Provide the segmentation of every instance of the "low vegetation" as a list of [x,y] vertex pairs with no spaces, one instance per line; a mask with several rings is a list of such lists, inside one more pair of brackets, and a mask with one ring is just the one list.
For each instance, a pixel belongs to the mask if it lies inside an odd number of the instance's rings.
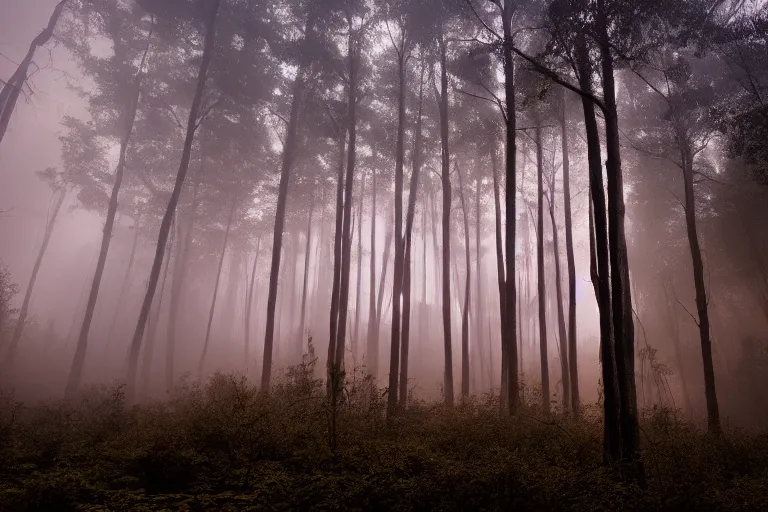
[[587,407],[579,420],[554,414],[547,416],[528,406],[515,419],[501,418],[495,396],[477,397],[453,409],[415,401],[389,425],[385,420],[386,399],[368,376],[349,375],[336,411],[331,410],[323,381],[315,378],[314,361],[305,358],[304,364],[291,368],[269,395],[261,393],[243,376],[216,374],[205,384],[182,383],[167,400],[129,404],[122,386],[91,388],[76,401],[23,405],[5,392],[0,410],[0,510],[529,510],[768,510],[768,436],[732,432],[716,438],[677,418],[674,410],[647,410],[642,424],[643,454],[647,476],[647,489],[622,482],[619,470],[602,464],[602,425],[598,407]]

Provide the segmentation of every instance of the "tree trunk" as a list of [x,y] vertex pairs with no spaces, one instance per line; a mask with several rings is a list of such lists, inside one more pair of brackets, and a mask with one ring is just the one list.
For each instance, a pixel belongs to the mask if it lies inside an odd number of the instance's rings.
[[500,189],[495,141],[493,141],[490,148],[490,153],[492,165],[492,169],[495,221],[495,241],[497,269],[497,275],[499,294],[501,349],[500,390],[500,406],[502,413],[509,405],[507,394],[509,389],[508,382],[508,363],[507,348],[505,332],[507,327],[505,299],[506,293],[506,283],[504,263],[504,250],[502,234],[500,196]]
[[395,251],[392,308],[391,341],[390,348],[390,364],[387,414],[389,418],[395,411],[397,404],[399,362],[400,352],[401,313],[401,300],[403,283],[404,261],[404,242],[402,233],[403,223],[403,194],[405,117],[406,113],[405,107],[406,67],[405,42],[402,49],[396,49],[398,53],[398,75],[399,79],[398,96],[398,122],[395,161],[395,183],[394,200],[395,222],[394,226],[395,240]]
[[304,335],[306,320],[307,302],[309,283],[309,275],[312,234],[312,225],[315,202],[313,193],[311,196],[310,208],[308,216],[306,234],[306,250],[305,254],[301,305],[300,322],[298,338],[298,345],[303,355]]
[[466,275],[464,297],[462,312],[461,335],[462,339],[461,343],[462,349],[462,376],[461,391],[463,400],[468,399],[470,388],[470,365],[469,342],[469,321],[471,277],[470,236],[468,214],[465,199],[463,178],[460,168],[457,163],[456,168],[459,181],[459,195],[462,209],[465,240],[465,255]]
[[[117,167],[108,207],[99,255],[94,276],[73,362],[65,390],[65,395],[71,397],[76,393],[80,385],[87,347],[90,328],[94,313],[111,238],[118,206],[118,197],[123,178],[128,146],[133,129],[139,102],[144,65],[149,51],[149,44],[145,50],[135,78],[134,89],[123,113],[125,117]],[[167,230],[171,227],[169,218]]]
[[563,302],[561,273],[558,230],[555,213],[556,187],[556,176],[553,169],[550,191],[549,211],[553,235],[553,255],[555,267],[556,305],[558,321],[559,346],[561,369],[561,378],[563,390],[563,412],[569,412],[571,405],[569,367],[568,340],[565,322]]
[[[261,385],[262,391],[269,391],[272,369],[275,322],[275,309],[277,298],[283,233],[290,175],[294,164],[298,142],[298,133],[299,119],[306,87],[308,62],[303,59],[297,73],[292,92],[291,109],[286,134],[286,138],[282,158],[281,170],[276,207],[267,304],[267,310]],[[309,45],[309,39],[313,36],[315,21],[315,8],[310,8],[305,34],[305,44]]]
[[[600,328],[600,355],[602,366],[604,413],[604,458],[606,462],[615,462],[621,458],[620,438],[619,395],[611,296],[607,216],[600,141],[595,106],[589,99],[582,96],[582,104],[587,142],[591,215],[593,238],[590,245],[595,254],[594,259],[595,268],[591,272],[599,310]],[[581,89],[588,93],[592,93],[592,68],[584,35],[577,37],[577,61],[579,69],[579,80]]]
[[569,370],[571,401],[570,407],[573,414],[578,418],[580,407],[579,385],[577,353],[576,296],[575,261],[573,244],[571,198],[570,185],[570,167],[567,128],[567,110],[566,93],[564,89],[561,123],[561,136],[562,150],[565,233],[568,279],[568,336]]
[[186,135],[180,164],[173,190],[165,213],[162,219],[155,256],[149,279],[147,292],[144,299],[129,353],[128,370],[128,385],[129,395],[134,390],[138,359],[145,327],[151,305],[157,285],[170,229],[189,165],[192,147],[199,122],[199,113],[206,82],[207,75],[214,49],[216,21],[221,0],[214,0],[207,22],[205,37],[204,49],[198,75],[198,80],[189,116]]
[[23,334],[29,307],[36,280],[54,228],[57,218],[62,206],[67,193],[66,189],[59,189],[57,198],[50,216],[46,223],[43,240],[34,264],[32,273],[29,280],[23,301],[16,324],[11,342],[3,365],[6,373],[14,364],[17,353],[19,343]]
[[610,252],[612,302],[614,337],[619,394],[619,408],[622,456],[630,470],[632,479],[644,484],[644,470],[638,454],[639,432],[634,362],[634,325],[631,300],[627,248],[624,223],[625,211],[623,182],[613,60],[608,32],[608,22],[605,0],[598,0],[598,36],[602,68],[602,77],[605,105],[607,190],[609,227],[608,231]]
[[362,272],[362,254],[363,250],[362,241],[362,231],[364,200],[364,195],[365,177],[361,176],[360,196],[357,229],[358,246],[357,247],[357,261],[356,284],[355,321],[354,333],[351,345],[352,345],[353,360],[357,365],[357,359],[359,344],[359,338],[361,315],[360,316],[361,304]]
[[506,209],[505,213],[506,221],[506,252],[505,295],[504,299],[506,328],[503,332],[505,338],[502,342],[507,345],[508,392],[507,393],[509,414],[516,415],[519,404],[519,377],[517,373],[518,360],[516,336],[516,274],[515,270],[516,262],[516,180],[516,112],[515,89],[515,70],[512,49],[514,36],[511,27],[511,22],[515,8],[515,2],[505,1],[502,15],[504,38],[503,63],[505,82],[506,129],[506,183],[505,192]]
[[301,361],[302,355],[302,351],[301,334],[294,336],[293,330],[296,317],[295,311],[297,300],[296,294],[299,287],[299,280],[300,232],[298,227],[293,230],[291,244],[291,249],[293,253],[293,261],[290,269],[292,278],[289,282],[289,290],[288,301],[289,307],[288,316],[288,320],[289,343],[293,342],[293,348],[290,363],[297,363]]
[[550,398],[546,315],[546,300],[544,254],[544,227],[543,204],[544,199],[543,188],[543,154],[541,128],[537,126],[536,131],[537,169],[538,178],[537,185],[537,264],[539,331],[540,357],[542,388],[542,406],[545,413],[550,413]]
[[215,311],[221,274],[230,232],[237,201],[233,200],[229,210],[226,226],[221,248],[214,286],[213,295],[211,303],[202,353],[198,365],[198,379],[202,379],[205,361],[207,354],[209,345],[211,329]]
[[122,305],[125,297],[132,270],[139,238],[139,218],[138,216],[134,224],[134,236],[129,257],[128,263],[118,297],[118,301],[113,316],[110,326],[109,332],[106,341],[111,342],[114,329],[116,325],[118,316],[122,309]]
[[[696,301],[703,367],[708,424],[709,432],[718,433],[721,431],[718,400],[717,398],[710,332],[710,327],[707,292],[704,277],[704,265],[698,238],[694,186],[693,152],[688,147],[681,147],[685,193],[685,215],[687,235],[692,259]],[[683,146],[683,135],[678,136]]]
[[36,51],[40,47],[48,42],[53,35],[56,26],[65,6],[69,0],[61,0],[56,6],[49,20],[48,24],[33,40],[24,59],[21,62],[16,70],[4,85],[0,93],[0,144],[4,138],[12,115],[15,109],[16,104],[28,77],[28,72]]
[[400,370],[400,382],[399,401],[401,409],[405,409],[407,405],[408,391],[408,376],[410,329],[410,322],[412,314],[412,273],[411,266],[413,241],[412,237],[415,214],[416,200],[418,196],[420,171],[422,163],[422,125],[424,66],[422,66],[420,77],[419,92],[419,104],[415,132],[414,148],[412,158],[412,170],[409,188],[409,199],[406,217],[404,257],[403,264],[404,268],[403,287],[402,291],[403,299]]
[[452,407],[454,403],[453,367],[451,329],[450,258],[450,226],[451,200],[449,135],[448,102],[448,89],[446,43],[441,32],[440,41],[440,91],[435,93],[439,102],[441,153],[442,213],[442,304],[444,339],[445,365],[445,379],[444,384],[445,402],[447,406]]
[[255,279],[257,267],[259,261],[261,241],[261,235],[257,239],[256,253],[254,257],[250,282],[248,288],[248,295],[246,300],[245,323],[245,359],[246,365],[250,360],[250,342],[251,320],[251,314],[253,307],[253,294],[255,283]]
[[327,356],[327,388],[330,393],[332,373],[334,364],[338,329],[339,292],[342,261],[342,232],[344,215],[343,211],[344,199],[344,182],[346,131],[339,128],[339,160],[337,172],[336,203],[335,223],[333,257],[334,257],[333,276],[330,310],[330,318],[329,341]]
[[[481,181],[478,175],[475,185],[475,214],[476,212],[475,227],[476,268],[475,303],[475,343],[477,347],[480,361],[480,388],[484,391],[483,382],[483,377],[485,374],[485,362],[482,331],[482,316],[485,312],[482,308],[482,285],[481,262],[482,258],[481,241]],[[478,155],[478,174],[480,169],[481,160],[480,155]],[[492,384],[489,380],[489,389],[492,389]]]
[[[335,366],[338,372],[343,371],[347,324],[351,260],[352,234],[351,236],[354,175],[356,159],[356,133],[357,111],[358,64],[357,60],[359,49],[350,26],[348,67],[349,79],[347,127],[349,142],[346,173],[344,185],[344,214],[342,230],[342,250],[339,298],[338,332],[336,341]],[[337,387],[334,391],[338,391]]]
[[382,269],[380,277],[378,290],[374,333],[375,335],[375,358],[378,365],[379,347],[379,336],[381,320],[383,312],[383,304],[386,279],[388,271],[390,258],[392,251],[392,241],[394,236],[394,232],[392,224],[392,210],[390,209],[387,216],[388,221],[386,229],[384,250],[383,254]]
[[371,171],[372,177],[371,192],[372,200],[370,238],[370,261],[369,276],[370,280],[369,291],[369,306],[367,339],[366,358],[366,365],[369,373],[374,379],[377,377],[378,359],[378,338],[377,334],[374,330],[377,324],[376,318],[376,231],[377,193],[375,159],[376,155],[374,151],[373,159],[374,163]]
[[[143,355],[141,377],[141,381],[146,389],[149,387],[150,372],[156,338],[157,330],[159,326],[165,287],[171,264],[171,257],[165,259],[165,268],[163,275],[158,303],[155,311],[154,318],[150,318],[148,330]],[[172,229],[169,237],[167,250],[170,254],[177,236],[177,230]],[[178,260],[174,264],[178,264]]]
[[172,282],[170,291],[169,318],[166,346],[165,369],[165,382],[167,390],[171,390],[174,385],[175,373],[175,359],[176,331],[186,277],[186,269],[189,256],[196,212],[199,201],[198,197],[203,171],[205,156],[201,154],[201,163],[195,174],[191,200],[184,219],[180,219],[176,223],[176,235],[178,239],[175,250],[175,260],[171,277]]

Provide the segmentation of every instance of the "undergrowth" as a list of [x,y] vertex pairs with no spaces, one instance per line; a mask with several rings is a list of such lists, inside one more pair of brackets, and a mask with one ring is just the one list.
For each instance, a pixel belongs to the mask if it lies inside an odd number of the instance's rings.
[[720,437],[709,436],[665,409],[647,410],[642,423],[642,452],[647,474],[647,489],[623,482],[618,471],[602,464],[600,411],[587,406],[579,419],[543,414],[528,406],[514,419],[500,417],[497,396],[476,397],[452,409],[415,400],[391,422],[385,421],[386,399],[371,378],[356,372],[347,375],[336,412],[335,441],[331,427],[333,415],[323,382],[314,378],[314,361],[307,361],[290,369],[268,394],[260,392],[242,376],[217,374],[204,383],[182,383],[166,400],[129,404],[122,387],[88,389],[77,401],[22,405],[6,392],[0,398],[0,510],[277,510],[671,510],[768,510],[768,437],[732,432]]

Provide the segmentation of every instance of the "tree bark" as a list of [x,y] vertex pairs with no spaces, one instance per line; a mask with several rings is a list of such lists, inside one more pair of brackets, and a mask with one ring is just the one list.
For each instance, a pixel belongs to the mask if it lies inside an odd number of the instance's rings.
[[[125,121],[121,138],[119,156],[113,186],[110,197],[100,249],[95,272],[90,291],[83,322],[81,328],[75,355],[65,390],[65,395],[71,397],[76,393],[80,385],[87,347],[90,328],[94,313],[102,277],[111,240],[118,204],[118,197],[123,178],[129,141],[133,130],[140,96],[144,65],[149,51],[149,43],[147,45],[135,78],[134,88],[124,111]],[[170,228],[170,218],[167,226]]]
[[412,158],[412,170],[409,188],[409,199],[406,217],[404,257],[403,264],[404,268],[403,287],[402,291],[403,299],[400,370],[400,381],[399,402],[401,409],[405,409],[407,405],[408,391],[408,375],[410,336],[410,322],[412,314],[412,274],[411,265],[413,244],[412,240],[413,228],[415,217],[416,200],[418,196],[420,174],[422,162],[422,126],[424,66],[422,66],[420,75],[419,94],[419,103],[416,122],[414,146]]
[[178,239],[175,249],[175,260],[171,277],[172,281],[170,295],[169,314],[165,361],[165,383],[167,391],[174,387],[175,373],[175,362],[176,330],[184,289],[184,283],[186,279],[186,269],[189,256],[196,212],[199,201],[198,197],[200,184],[202,178],[205,156],[201,154],[201,163],[195,174],[191,200],[184,219],[179,219],[176,223],[176,235]]
[[469,342],[469,321],[471,277],[470,236],[468,214],[465,200],[463,179],[460,167],[456,164],[456,169],[459,182],[459,195],[462,209],[465,240],[465,254],[466,276],[465,284],[464,299],[462,307],[461,339],[462,353],[462,376],[461,391],[463,400],[468,399],[470,388],[470,365]]
[[109,332],[106,341],[111,342],[114,329],[116,325],[118,316],[122,309],[123,301],[125,297],[132,270],[139,238],[139,218],[138,216],[134,224],[134,236],[129,257],[128,263],[118,297],[118,301],[113,316],[110,326]]
[[161,223],[156,252],[148,283],[148,288],[142,306],[129,353],[128,368],[128,393],[132,394],[135,387],[136,371],[141,344],[149,312],[158,281],[172,220],[174,216],[189,165],[192,147],[196,130],[199,124],[199,113],[206,82],[208,71],[214,50],[216,21],[221,0],[213,0],[206,26],[204,49],[198,75],[197,84],[189,116],[186,135],[180,164],[173,190],[165,213]]
[[248,294],[246,302],[245,321],[245,359],[246,365],[250,360],[250,342],[251,320],[251,315],[253,303],[253,294],[255,283],[255,279],[257,267],[259,261],[261,241],[261,235],[257,239],[256,253],[254,257],[250,282],[248,288]]
[[546,297],[544,255],[544,226],[543,203],[544,199],[543,188],[543,154],[541,128],[537,126],[536,131],[537,172],[537,264],[539,331],[540,357],[542,388],[542,406],[545,413],[550,413],[550,398],[548,356],[548,347],[546,317]]
[[516,334],[516,302],[517,298],[515,260],[516,234],[516,111],[515,88],[515,69],[512,50],[514,36],[512,32],[511,22],[515,8],[515,2],[505,0],[502,16],[504,42],[503,49],[503,66],[505,79],[506,135],[506,180],[505,195],[506,209],[505,213],[506,251],[505,296],[504,300],[506,329],[502,332],[505,338],[503,341],[507,346],[508,389],[507,394],[509,414],[516,415],[519,405],[519,377],[517,373],[518,361]]
[[[296,154],[296,150],[298,143],[298,129],[307,79],[306,73],[310,62],[303,59],[299,67],[293,87],[290,115],[286,132],[286,138],[283,150],[280,179],[276,208],[267,303],[267,310],[261,384],[262,391],[269,391],[271,378],[274,346],[275,316],[279,278],[281,251],[289,182]],[[305,33],[305,45],[309,46],[314,33],[315,19],[315,9],[310,7]]]
[[359,338],[361,315],[361,299],[362,277],[362,254],[363,250],[362,241],[362,231],[364,200],[364,194],[365,178],[361,175],[360,195],[357,228],[357,236],[358,240],[357,253],[356,292],[355,311],[355,325],[353,338],[351,343],[352,347],[353,360],[357,365],[357,358],[359,345]]
[[398,59],[398,122],[395,161],[395,178],[394,205],[395,219],[394,223],[395,243],[394,277],[393,282],[391,335],[390,346],[390,365],[387,410],[388,417],[394,414],[397,403],[401,324],[401,300],[403,283],[404,261],[404,242],[402,233],[403,221],[404,144],[405,130],[405,97],[407,62],[405,35],[402,37],[402,48],[395,48]]
[[[150,318],[149,323],[149,328],[146,337],[146,345],[144,346],[141,375],[141,380],[146,390],[149,386],[150,372],[156,338],[157,330],[159,326],[165,287],[171,264],[171,257],[165,259],[165,268],[163,275],[158,303],[155,311],[154,318]],[[178,234],[176,229],[172,229],[169,238],[167,251],[170,254]],[[177,260],[174,265],[178,263]]]
[[221,248],[213,292],[207,325],[205,338],[202,353],[198,365],[198,379],[202,379],[205,361],[207,354],[209,345],[211,329],[214,316],[223,264],[236,205],[236,201],[233,200],[229,210],[226,226]]
[[307,303],[309,283],[309,275],[312,234],[312,225],[315,202],[314,199],[314,193],[312,193],[306,231],[306,250],[305,254],[301,305],[300,322],[298,338],[298,344],[303,354],[304,335],[306,320]]
[[683,135],[677,135],[680,140],[685,193],[685,215],[687,235],[692,259],[696,301],[698,317],[698,326],[700,338],[705,388],[705,393],[708,421],[708,428],[710,432],[717,433],[721,431],[719,408],[717,396],[710,333],[710,325],[707,292],[704,277],[704,265],[699,242],[697,228],[693,161],[694,157],[689,145],[685,144]]
[[[588,98],[582,96],[582,104],[587,142],[591,216],[593,230],[590,245],[594,255],[594,262],[591,274],[598,304],[600,323],[600,355],[602,367],[604,418],[604,458],[606,462],[615,462],[621,458],[620,437],[619,396],[611,297],[607,216],[600,141],[595,106]],[[592,70],[584,34],[577,37],[577,62],[579,69],[579,80],[582,91],[592,94]]]
[[497,277],[499,292],[501,347],[500,392],[500,408],[502,413],[508,408],[509,404],[507,394],[509,390],[508,381],[508,365],[507,346],[505,332],[507,327],[505,302],[506,294],[506,283],[504,263],[504,250],[502,234],[500,197],[500,189],[495,141],[493,141],[490,148],[490,154],[492,165],[493,188],[495,212],[495,241],[497,269]]
[[625,227],[625,212],[623,178],[621,163],[620,144],[613,61],[608,30],[608,16],[604,0],[598,0],[597,5],[598,36],[600,51],[605,109],[608,206],[612,304],[617,375],[618,379],[622,458],[627,464],[632,479],[644,484],[644,470],[639,457],[639,430],[634,359],[634,331]]
[[575,261],[573,244],[570,181],[570,166],[567,127],[567,93],[563,89],[563,103],[561,121],[561,132],[563,175],[564,210],[565,222],[565,236],[568,278],[568,336],[569,370],[571,401],[570,406],[573,414],[578,417],[580,409],[579,380],[578,375],[577,347],[576,300]]
[[450,233],[451,193],[450,172],[448,101],[448,87],[447,66],[446,43],[441,32],[439,43],[440,49],[440,91],[435,93],[439,101],[440,125],[441,155],[442,210],[442,302],[445,366],[445,377],[444,384],[445,402],[448,407],[452,407],[454,403],[453,362],[452,354],[451,319],[450,266],[451,262]]
[[378,365],[378,337],[375,330],[377,324],[376,319],[376,230],[377,195],[375,152],[373,158],[374,163],[371,172],[371,191],[372,201],[370,237],[370,261],[369,276],[370,280],[369,291],[369,303],[368,324],[366,357],[366,365],[369,373],[376,380]]
[[18,345],[22,337],[28,313],[29,306],[36,281],[44,256],[47,250],[54,227],[67,193],[66,189],[57,189],[58,195],[49,219],[46,222],[43,240],[34,264],[32,273],[29,280],[21,308],[20,309],[13,336],[3,365],[5,369],[4,373],[13,366],[17,355]]
[[338,332],[336,341],[335,366],[338,372],[343,371],[347,324],[351,260],[352,234],[351,236],[352,220],[353,190],[356,159],[356,140],[358,69],[358,46],[359,42],[355,40],[350,24],[348,69],[349,75],[348,105],[347,116],[349,145],[347,153],[347,166],[344,187],[344,214],[342,230],[342,250],[339,298]]
[[550,187],[550,192],[549,211],[553,235],[553,255],[555,266],[556,306],[558,321],[559,346],[561,369],[561,379],[563,390],[563,412],[569,411],[571,406],[569,365],[568,342],[568,337],[566,329],[564,312],[560,263],[559,236],[555,212],[556,188],[556,175],[553,169]]
[[24,59],[21,62],[16,70],[4,85],[0,93],[0,144],[4,138],[12,115],[15,109],[18,100],[28,76],[29,67],[31,64],[37,49],[48,42],[53,35],[56,26],[65,6],[69,0],[61,0],[56,6],[49,20],[48,24],[33,40]]
[[332,289],[331,295],[330,314],[329,342],[327,356],[327,391],[331,391],[333,368],[335,357],[337,335],[339,326],[338,321],[340,280],[342,263],[342,234],[344,214],[344,183],[346,131],[339,127],[339,159],[337,171],[336,202],[335,224],[333,254],[334,259]]

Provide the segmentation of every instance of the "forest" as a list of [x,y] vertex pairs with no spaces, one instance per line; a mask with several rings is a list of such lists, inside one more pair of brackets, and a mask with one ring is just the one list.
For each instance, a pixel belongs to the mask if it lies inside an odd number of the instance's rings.
[[762,0],[141,0],[0,0],[0,331],[0,510],[768,510],[768,64],[768,2]]

